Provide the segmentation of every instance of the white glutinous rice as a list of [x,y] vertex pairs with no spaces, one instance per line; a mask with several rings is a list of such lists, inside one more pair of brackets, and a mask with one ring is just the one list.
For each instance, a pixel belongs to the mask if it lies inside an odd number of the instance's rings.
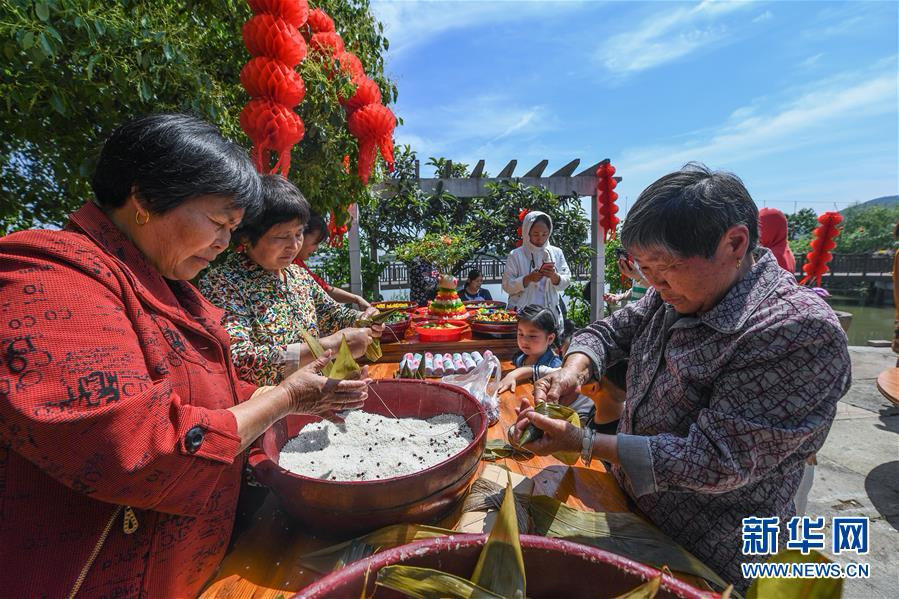
[[435,465],[462,451],[473,439],[473,433],[462,416],[454,414],[440,414],[428,419],[408,418],[397,419],[361,411],[353,411],[348,414],[344,424],[340,425],[327,421],[309,424],[285,444],[280,454],[280,466],[292,472],[308,477],[339,481],[361,481],[386,479],[415,473]]

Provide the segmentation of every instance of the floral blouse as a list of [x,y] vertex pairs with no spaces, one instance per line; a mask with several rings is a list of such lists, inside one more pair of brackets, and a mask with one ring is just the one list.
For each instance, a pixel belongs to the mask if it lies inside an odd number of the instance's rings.
[[329,297],[304,268],[293,264],[285,269],[286,280],[261,268],[243,253],[230,253],[224,261],[209,268],[198,283],[204,297],[225,311],[222,324],[230,336],[232,359],[241,379],[261,386],[277,384],[283,377],[291,354],[296,354],[295,344],[303,343],[302,333],[307,332],[317,338],[327,336],[352,325],[361,316],[361,312],[342,306]]

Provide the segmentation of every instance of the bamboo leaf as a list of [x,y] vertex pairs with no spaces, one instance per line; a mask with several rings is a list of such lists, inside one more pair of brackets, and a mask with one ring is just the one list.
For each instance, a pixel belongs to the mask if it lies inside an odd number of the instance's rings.
[[492,439],[487,441],[482,459],[489,461],[495,461],[499,459],[513,458],[516,459],[528,459],[532,458],[534,454],[526,449],[520,447],[516,447],[500,439]]
[[[746,594],[746,599],[791,599],[797,597],[805,599],[838,599],[842,596],[843,578],[758,578],[753,581]],[[800,550],[784,550],[768,559],[768,563],[820,563],[825,564],[833,562],[815,550],[804,556]]]
[[373,363],[378,361],[383,355],[382,348],[381,349],[380,339],[375,338],[371,342],[366,349],[365,355],[366,359]]
[[[554,403],[538,402],[535,407],[535,411],[550,418],[566,420],[579,428],[581,427],[580,419],[577,413],[569,407]],[[539,439],[543,436],[543,431],[532,424],[529,424],[522,433],[517,441],[518,446],[523,446]],[[576,463],[579,457],[579,452],[560,452],[553,453],[552,455],[561,461],[569,465]]]
[[503,596],[494,593],[460,577],[433,569],[399,565],[393,565],[382,568],[378,573],[377,584],[394,590],[416,599],[503,599]]
[[[319,340],[306,331],[303,331],[302,336],[307,346],[310,350],[315,359],[322,357],[326,352]],[[323,367],[321,371],[323,376],[328,377],[333,367],[333,359]]]
[[590,512],[569,507],[557,499],[542,495],[533,495],[528,508],[533,524],[532,534],[563,539],[603,549],[658,568],[667,566],[673,570],[701,577],[720,589],[726,588],[727,583],[710,568],[651,524],[633,513],[621,512]]
[[345,336],[342,336],[341,343],[328,377],[337,380],[343,380],[360,371],[361,369],[354,359],[349,349]]
[[653,578],[647,582],[628,592],[618,596],[614,599],[653,599],[657,594],[660,588],[661,582],[661,575],[660,575]]
[[471,579],[476,584],[490,590],[498,595],[512,599],[525,599],[526,582],[523,557],[519,541],[519,533],[511,478],[507,473],[508,480],[502,504],[489,536],[480,554]]
[[452,530],[423,525],[409,524],[399,524],[385,527],[359,537],[306,554],[300,559],[303,565],[318,572],[325,573],[338,569],[383,550],[407,544],[419,540],[455,534]]

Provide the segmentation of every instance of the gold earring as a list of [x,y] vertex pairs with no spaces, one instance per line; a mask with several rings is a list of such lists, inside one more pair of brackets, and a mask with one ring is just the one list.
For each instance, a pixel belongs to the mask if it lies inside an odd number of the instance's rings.
[[736,264],[736,269],[739,270],[741,266],[742,260],[742,258],[739,258]]
[[141,212],[136,210],[135,215],[135,220],[136,224],[142,226],[148,223],[150,216],[149,212],[145,213],[146,214],[146,218],[142,221],[140,220],[140,216]]

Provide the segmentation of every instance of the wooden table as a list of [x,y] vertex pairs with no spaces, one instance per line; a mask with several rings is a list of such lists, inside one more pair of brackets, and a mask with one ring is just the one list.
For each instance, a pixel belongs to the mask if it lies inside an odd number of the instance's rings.
[[894,404],[899,405],[899,367],[893,367],[882,372],[878,375],[876,384],[879,391],[889,400]]
[[[280,595],[289,596],[321,576],[301,567],[299,560],[305,553],[346,539],[324,539],[314,537],[306,532],[280,509],[275,498],[270,493],[255,516],[251,526],[242,532],[225,558],[218,573],[200,596],[207,598],[274,598]],[[589,468],[578,465],[570,467],[551,457],[536,457],[527,461],[501,460],[510,470],[531,477],[535,484],[534,494],[553,496],[573,507],[601,511],[629,511],[628,500],[617,482],[603,467],[599,460],[594,460]],[[532,385],[518,385],[515,394],[507,393],[501,398],[500,422],[488,430],[488,439],[505,439],[507,428],[515,422],[515,408],[523,397],[532,397]],[[397,363],[370,365],[370,373],[373,378],[391,378],[397,369]],[[436,525],[452,529],[458,520],[460,509]],[[503,362],[504,371],[512,368],[510,362]]]

